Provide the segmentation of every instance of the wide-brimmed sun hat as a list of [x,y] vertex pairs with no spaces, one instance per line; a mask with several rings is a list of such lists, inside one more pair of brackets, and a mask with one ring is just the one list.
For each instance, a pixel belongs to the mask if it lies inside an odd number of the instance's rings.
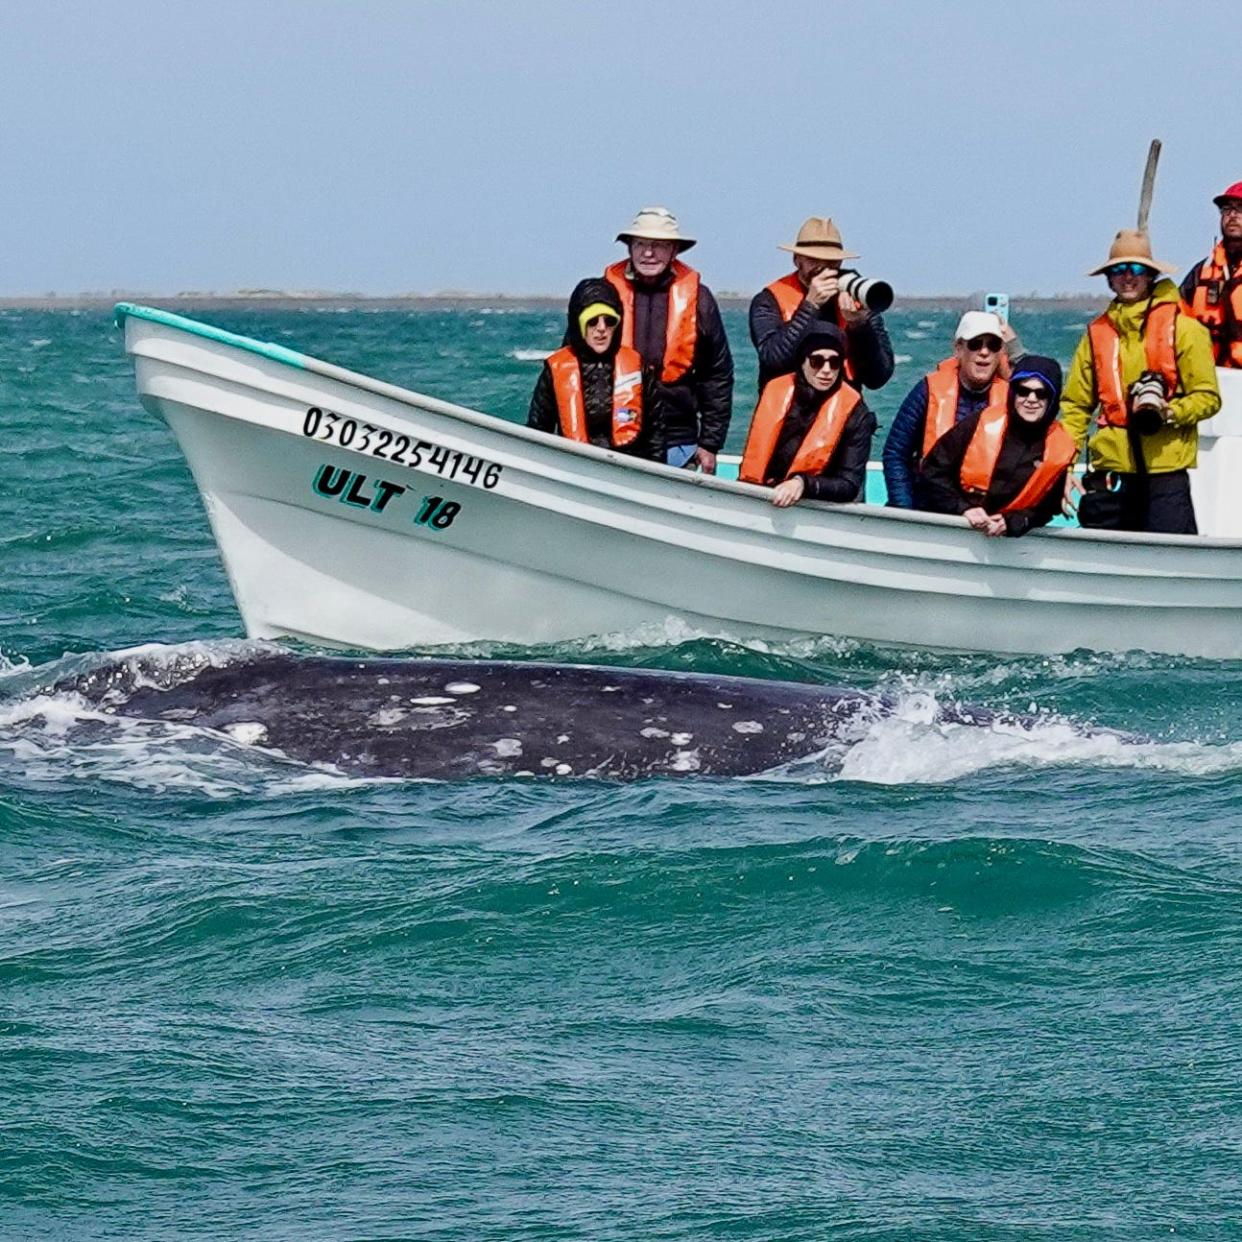
[[802,225],[794,242],[789,245],[779,245],[779,249],[798,255],[819,259],[841,259],[856,258],[860,256],[844,249],[840,231],[831,218],[809,217]]
[[1176,266],[1153,259],[1150,240],[1146,232],[1132,229],[1123,229],[1118,231],[1110,248],[1108,259],[1098,266],[1089,271],[1087,275],[1104,275],[1107,268],[1115,264],[1130,262],[1140,263],[1158,272],[1169,274],[1177,271]]
[[682,236],[680,232],[677,217],[665,207],[643,207],[638,213],[629,227],[617,234],[616,241],[628,243],[634,239],[640,239],[675,242],[679,252],[687,250],[696,244],[696,239]]

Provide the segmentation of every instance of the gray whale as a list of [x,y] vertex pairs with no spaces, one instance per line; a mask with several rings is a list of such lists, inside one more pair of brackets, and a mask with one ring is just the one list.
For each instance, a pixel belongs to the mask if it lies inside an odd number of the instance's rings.
[[[445,779],[485,776],[590,777],[623,780],[655,775],[753,776],[817,754],[839,738],[892,710],[885,698],[857,690],[731,676],[527,662],[420,659],[355,659],[265,653],[214,666],[168,671],[132,658],[102,666],[56,686],[83,695],[117,716],[193,724],[304,762],[326,763],[349,775]],[[940,719],[983,724],[994,717],[969,708],[940,709]]]

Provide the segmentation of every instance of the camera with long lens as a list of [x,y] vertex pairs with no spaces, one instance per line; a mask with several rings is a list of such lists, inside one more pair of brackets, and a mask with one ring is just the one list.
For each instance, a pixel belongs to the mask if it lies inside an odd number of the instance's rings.
[[890,308],[894,300],[894,290],[886,281],[866,278],[854,271],[842,271],[838,273],[838,291],[846,293],[860,305],[874,312],[884,312]]
[[1164,377],[1157,372],[1145,371],[1130,386],[1128,391],[1129,401],[1129,422],[1139,435],[1150,435],[1160,430],[1165,424],[1165,404],[1168,394]]

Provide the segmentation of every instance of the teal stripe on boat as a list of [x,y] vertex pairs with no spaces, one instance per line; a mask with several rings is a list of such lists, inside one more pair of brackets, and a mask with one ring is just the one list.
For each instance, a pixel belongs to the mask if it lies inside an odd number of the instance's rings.
[[261,341],[234,333],[179,315],[156,308],[122,302],[113,309],[117,326],[123,326],[125,319],[132,317],[171,327],[188,333],[264,356],[275,361],[302,369],[307,369],[307,356],[277,344]]

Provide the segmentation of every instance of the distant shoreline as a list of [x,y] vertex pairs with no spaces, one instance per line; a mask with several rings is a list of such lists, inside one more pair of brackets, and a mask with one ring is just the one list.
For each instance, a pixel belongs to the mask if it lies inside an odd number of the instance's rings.
[[[413,294],[378,296],[347,293],[260,290],[252,291],[161,294],[121,291],[102,293],[23,295],[0,297],[0,309],[25,310],[108,310],[117,302],[127,301],[185,312],[219,310],[305,308],[444,311],[492,308],[517,311],[563,311],[566,300],[564,296],[487,294],[450,292],[427,295]],[[1095,310],[1103,306],[1108,299],[1087,294],[1058,294],[1046,296],[1011,296],[1011,306],[1020,311],[1047,309]],[[895,309],[960,311],[980,306],[983,294],[977,293],[900,297]],[[717,294],[721,306],[730,309],[745,309],[753,295],[729,291]]]

